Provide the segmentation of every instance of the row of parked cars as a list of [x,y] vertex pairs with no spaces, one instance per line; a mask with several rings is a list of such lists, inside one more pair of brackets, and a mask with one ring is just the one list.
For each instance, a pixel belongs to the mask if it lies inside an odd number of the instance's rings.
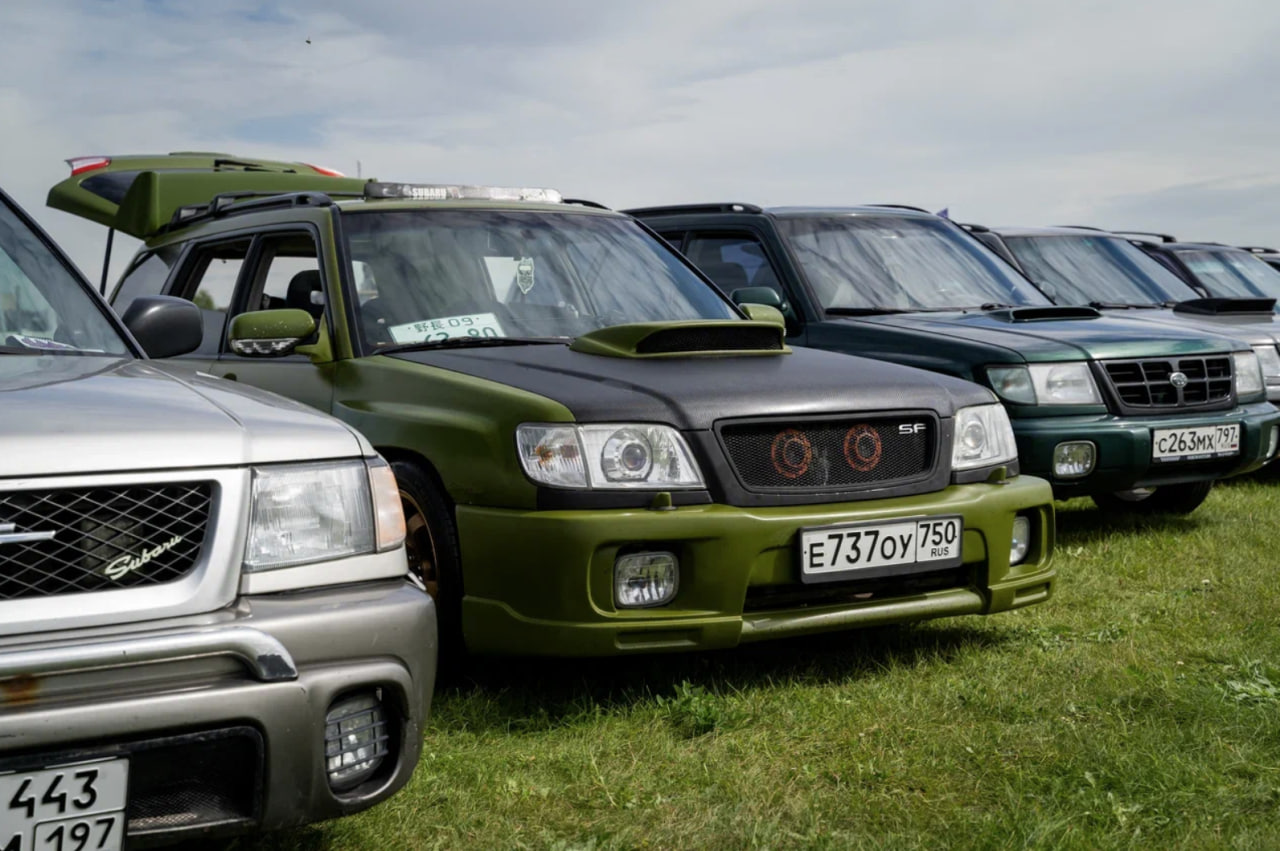
[[[1273,286],[1260,253],[1082,229],[989,229],[898,206],[766,209],[741,202],[617,211],[541,189],[391,183],[350,179],[314,166],[203,153],[75,159],[48,204],[145,242],[104,299],[10,199],[0,201],[0,573],[0,849],[114,848],[303,823],[367,808],[403,787],[415,766],[437,666],[470,654],[613,655],[705,649],[862,626],[1010,610],[1046,601],[1053,591],[1054,499],[1086,494],[1108,511],[1189,513],[1218,478],[1257,469],[1277,454],[1280,378]],[[1246,269],[1219,285],[1205,256],[1232,269]]]

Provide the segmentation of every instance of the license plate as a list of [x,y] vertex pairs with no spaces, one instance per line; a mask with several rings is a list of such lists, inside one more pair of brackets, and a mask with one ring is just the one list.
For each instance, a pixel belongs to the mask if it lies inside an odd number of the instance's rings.
[[1240,454],[1240,426],[1236,424],[1175,429],[1158,429],[1153,431],[1152,452],[1152,461],[1163,462],[1205,460]]
[[0,851],[118,851],[122,847],[125,825],[124,812],[127,794],[128,760],[116,759],[0,776]]
[[961,545],[964,520],[958,516],[942,516],[885,522],[855,524],[800,530],[801,579],[805,582],[819,582],[858,577],[871,578],[961,565]]

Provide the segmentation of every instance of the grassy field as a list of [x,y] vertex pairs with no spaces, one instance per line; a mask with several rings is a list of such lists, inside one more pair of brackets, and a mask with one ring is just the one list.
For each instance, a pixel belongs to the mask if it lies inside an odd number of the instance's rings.
[[1107,519],[1083,499],[1064,505],[1059,515],[1059,594],[1047,604],[1020,612],[829,636],[712,654],[591,662],[521,662],[486,665],[468,685],[440,690],[413,783],[391,801],[361,816],[234,846],[239,849],[557,848],[1092,848],[1280,848],[1280,546],[1276,522],[1280,480],[1222,484],[1192,518],[1172,520]]

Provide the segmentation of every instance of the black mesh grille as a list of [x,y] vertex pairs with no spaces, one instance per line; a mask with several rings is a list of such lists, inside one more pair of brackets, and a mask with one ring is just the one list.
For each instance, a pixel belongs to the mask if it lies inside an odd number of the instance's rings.
[[[1224,406],[1231,404],[1233,387],[1231,358],[1227,355],[1218,357],[1180,358],[1105,361],[1103,365],[1107,376],[1122,404],[1129,408],[1157,411],[1194,407]],[[1174,376],[1180,373],[1185,379],[1174,380]]]
[[[0,600],[31,598],[161,584],[180,578],[193,568],[201,553],[211,509],[212,484],[205,482],[173,484],[0,493]],[[34,533],[53,533],[51,539],[5,542],[4,537]]]
[[127,814],[129,836],[135,836],[254,820],[258,817],[262,768],[261,739],[255,731],[236,729],[198,737],[193,741],[177,741],[168,745],[140,750],[131,754],[129,799]]
[[737,326],[731,323],[721,327],[711,327],[703,326],[660,330],[640,340],[635,347],[638,354],[657,354],[708,351],[777,351],[782,349],[781,333],[778,329],[749,326]]
[[745,487],[750,490],[846,490],[915,478],[928,473],[933,465],[938,425],[932,417],[919,416],[799,422],[774,422],[726,425],[720,432],[730,461]]

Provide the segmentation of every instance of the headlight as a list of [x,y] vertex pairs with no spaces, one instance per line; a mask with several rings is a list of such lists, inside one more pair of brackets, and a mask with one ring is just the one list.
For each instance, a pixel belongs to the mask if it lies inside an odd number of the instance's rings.
[[1065,405],[1103,404],[1087,362],[1065,362],[1006,367],[991,367],[987,369],[988,378],[994,390],[1005,400],[1020,404]]
[[1232,353],[1233,357],[1236,382],[1236,391],[1238,396],[1252,395],[1264,392],[1265,386],[1258,356],[1254,351]]
[[956,412],[953,445],[952,469],[963,470],[1012,462],[1018,457],[1012,428],[1007,414],[1001,404],[991,404],[963,408]]
[[367,464],[364,460],[256,467],[252,471],[250,525],[243,567],[248,572],[270,570],[400,547],[404,537],[404,522],[394,478],[380,458]]
[[575,425],[522,424],[517,429],[517,448],[522,466],[529,477],[540,483],[560,487],[602,489],[655,489],[704,487],[702,476],[685,441],[675,429],[667,426],[641,424]]
[[1280,356],[1275,345],[1253,346],[1253,350],[1257,357],[1264,379],[1273,379],[1280,382]]

